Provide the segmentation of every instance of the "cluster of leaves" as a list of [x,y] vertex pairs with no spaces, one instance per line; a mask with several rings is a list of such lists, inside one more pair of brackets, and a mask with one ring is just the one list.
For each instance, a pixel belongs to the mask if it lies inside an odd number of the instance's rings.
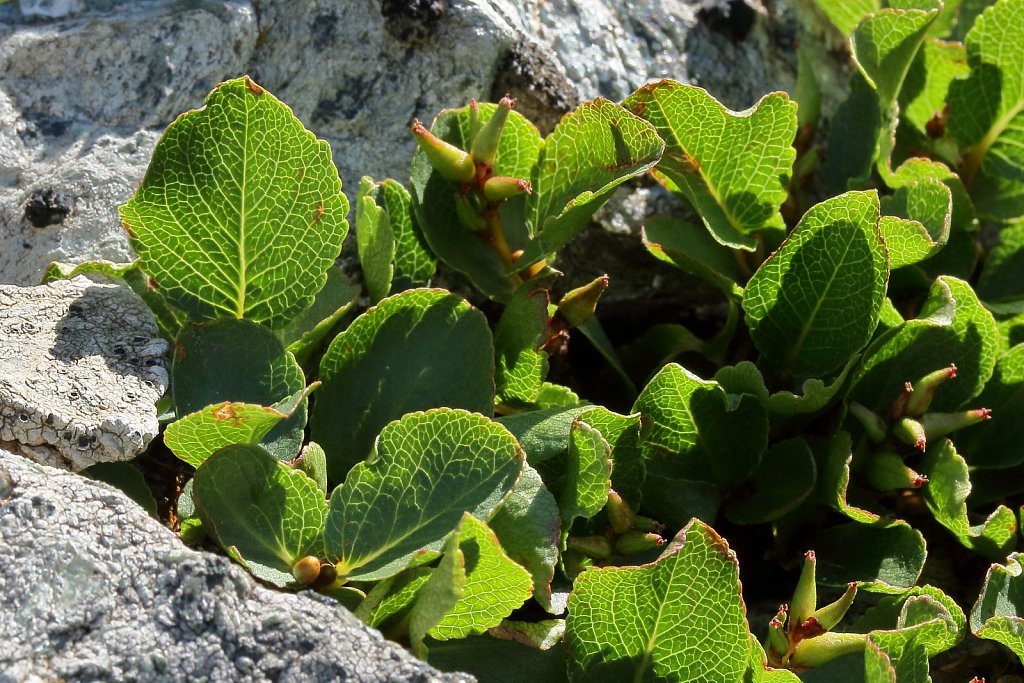
[[[120,211],[138,262],[51,267],[50,278],[91,270],[122,278],[150,303],[174,349],[165,444],[196,472],[177,502],[182,534],[194,543],[208,537],[259,578],[284,588],[316,588],[438,666],[476,671],[483,679],[772,681],[805,680],[928,681],[930,657],[956,646],[968,633],[964,610],[937,586],[919,585],[930,545],[953,544],[992,566],[970,614],[970,630],[1024,655],[1024,612],[1017,547],[1024,458],[1024,0],[819,3],[849,41],[857,69],[824,148],[814,145],[819,93],[806,67],[793,94],[771,93],[746,112],[732,113],[701,88],[666,80],[643,87],[619,105],[599,98],[568,114],[546,139],[506,101],[443,111],[429,130],[417,121],[409,185],[363,178],[355,205],[357,243],[370,307],[353,318],[360,293],[333,265],[346,233],[349,207],[326,146],[296,120],[288,108],[247,78],[228,82],[167,128],[139,191]],[[691,208],[700,222],[651,216],[643,240],[652,255],[714,285],[729,311],[716,335],[702,340],[676,324],[658,324],[633,342],[647,361],[628,378],[594,313],[607,277],[552,300],[557,255],[623,181],[648,173]],[[810,547],[793,599],[755,637],[747,620],[737,557],[710,524],[765,534],[783,565],[793,568]],[[627,415],[581,401],[570,389],[547,381],[548,365],[575,328],[637,392]],[[429,286],[438,259],[461,274],[501,311],[492,322],[459,296]],[[840,623],[859,590],[871,605],[850,625]],[[819,609],[816,589],[845,594]]]

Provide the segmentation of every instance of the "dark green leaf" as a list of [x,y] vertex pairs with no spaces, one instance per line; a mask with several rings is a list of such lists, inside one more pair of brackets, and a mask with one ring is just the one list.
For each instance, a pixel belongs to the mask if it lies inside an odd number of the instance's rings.
[[754,343],[765,357],[799,375],[817,375],[837,369],[855,352],[867,343],[877,323],[881,303],[885,296],[888,271],[888,257],[878,229],[878,198],[874,192],[850,192],[821,203],[810,209],[777,252],[764,262],[751,279],[744,293],[743,306]]
[[381,301],[376,307],[369,309],[333,340],[319,365],[323,384],[311,418],[312,437],[327,451],[329,482],[339,482],[350,467],[370,455],[375,438],[385,424],[409,412],[443,406],[490,414],[493,409],[493,350],[490,331],[483,315],[457,296],[438,290],[411,290]]
[[738,524],[755,524],[773,521],[798,506],[814,489],[816,478],[815,461],[810,449],[802,439],[795,438],[773,444],[764,454],[759,465],[750,476],[755,491],[750,495],[739,499],[726,508],[725,513],[729,520]]
[[[186,416],[223,402],[244,403],[254,406],[275,406],[278,402],[303,390],[306,386],[303,372],[290,352],[285,350],[279,338],[268,329],[251,321],[226,318],[205,323],[185,325],[176,340],[172,372],[172,389],[176,415]],[[261,444],[278,460],[291,460],[297,455],[302,445],[307,414],[305,396],[299,406],[288,412],[291,416],[273,428],[261,438]],[[205,424],[211,416],[194,418]]]
[[206,530],[225,549],[232,548],[259,577],[281,586],[294,583],[291,570],[295,562],[307,555],[321,556],[326,502],[316,483],[302,472],[281,464],[262,448],[252,445],[233,445],[220,450],[205,461],[196,471],[194,490],[196,508]]

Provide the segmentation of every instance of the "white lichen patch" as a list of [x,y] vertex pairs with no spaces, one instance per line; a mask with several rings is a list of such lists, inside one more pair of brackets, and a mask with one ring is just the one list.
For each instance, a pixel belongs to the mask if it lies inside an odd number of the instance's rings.
[[130,460],[140,453],[158,432],[156,403],[168,385],[167,361],[168,345],[158,334],[155,319],[141,299],[125,285],[111,281],[94,281],[81,276],[36,287],[0,286],[0,441],[4,447],[15,449],[38,462],[79,471],[95,463]]

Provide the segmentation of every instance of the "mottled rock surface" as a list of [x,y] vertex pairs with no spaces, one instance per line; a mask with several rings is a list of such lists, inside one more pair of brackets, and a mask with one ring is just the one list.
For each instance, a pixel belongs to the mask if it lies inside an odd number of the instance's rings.
[[[35,285],[48,261],[127,260],[131,257],[115,208],[129,197],[141,179],[161,129],[182,111],[200,106],[206,93],[218,82],[247,73],[289,105],[308,127],[330,143],[347,192],[352,195],[362,174],[406,180],[413,142],[407,128],[416,117],[430,121],[440,109],[511,93],[545,133],[578,102],[601,95],[618,101],[647,81],[668,77],[704,86],[733,109],[745,109],[770,90],[791,88],[795,74],[794,39],[815,51],[828,110],[839,72],[830,33],[816,21],[811,0],[260,0],[91,0],[85,3],[36,1],[0,4],[0,282]],[[46,222],[33,221],[33,199],[43,193],[62,199]],[[614,239],[603,250],[614,276],[621,245]],[[668,270],[651,261],[651,281]],[[625,214],[625,223],[638,236],[639,226]],[[637,258],[635,253],[622,263],[623,270]]]
[[168,387],[168,343],[159,336],[153,314],[127,286],[112,282],[95,282],[82,276],[34,287],[0,286],[0,444],[15,448],[35,461],[78,471],[98,462],[127,461],[139,454],[160,431],[155,404]]
[[263,588],[241,568],[224,557],[188,549],[168,530],[120,492],[82,477],[29,462],[21,457],[0,449],[0,597],[0,683],[28,681],[360,681],[473,681],[469,676],[440,674],[384,639],[331,600],[313,595],[285,593]]

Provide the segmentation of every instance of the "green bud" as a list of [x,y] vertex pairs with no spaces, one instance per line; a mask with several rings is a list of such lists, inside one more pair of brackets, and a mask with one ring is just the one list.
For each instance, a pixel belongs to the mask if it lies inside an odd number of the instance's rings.
[[642,531],[649,531],[661,534],[666,531],[666,525],[658,521],[648,517],[640,515],[634,515],[633,522],[633,528]]
[[803,623],[816,610],[816,584],[815,575],[816,559],[814,551],[807,551],[799,580],[795,590],[793,598],[790,604],[790,631],[793,631],[795,627]]
[[892,451],[884,450],[874,454],[869,461],[866,468],[866,472],[869,483],[877,490],[885,491],[909,488],[919,488],[928,481],[927,477],[916,472],[907,466],[899,455]]
[[894,425],[892,431],[893,436],[901,442],[915,447],[922,452],[925,451],[927,444],[927,437],[923,425],[917,420],[907,417],[902,417]]
[[418,120],[413,123],[411,129],[420,147],[428,158],[431,164],[443,177],[456,182],[470,182],[475,178],[476,170],[473,160],[469,154],[455,146],[442,140],[430,133],[422,123]]
[[887,435],[888,428],[882,417],[861,404],[856,402],[851,402],[849,406],[850,413],[859,421],[864,428],[869,438],[876,443],[880,443],[884,441]]
[[506,95],[499,103],[497,108],[492,116],[480,129],[473,140],[470,152],[473,160],[477,163],[493,167],[502,133],[510,112],[514,105],[514,100]]
[[579,536],[575,537],[569,536],[566,542],[567,549],[577,551],[591,558],[601,560],[610,558],[613,553],[611,542],[604,536]]
[[475,98],[471,100],[469,107],[469,140],[475,140],[480,130],[479,111],[479,106]]
[[634,513],[630,507],[614,489],[609,489],[608,498],[605,507],[613,531],[617,534],[621,534],[633,529],[634,523]]
[[986,408],[982,408],[954,413],[927,413],[921,417],[921,423],[928,439],[940,439],[955,431],[991,418],[991,411]]
[[588,284],[568,292],[559,303],[557,307],[558,312],[571,327],[577,327],[582,324],[594,314],[598,302],[603,293],[607,289],[609,282],[608,276],[604,275]]
[[867,640],[869,634],[828,632],[816,637],[806,639],[798,642],[787,664],[796,667],[814,667],[819,666],[843,655],[862,651]]
[[767,637],[765,643],[765,649],[770,659],[778,661],[788,652],[790,645],[785,626],[789,608],[785,605],[781,605],[777,613],[769,623]]
[[630,530],[617,537],[615,544],[615,549],[616,553],[624,555],[629,555],[659,548],[663,546],[666,542],[664,538],[652,532],[644,532],[636,530]]
[[835,627],[843,618],[852,604],[857,592],[857,583],[850,582],[846,591],[839,599],[832,603],[815,611],[810,618],[814,618],[821,627],[826,631],[828,631]]
[[474,204],[473,195],[460,193],[456,193],[455,197],[456,215],[461,225],[466,229],[473,232],[479,232],[487,229],[487,221]]
[[503,176],[492,176],[483,184],[483,194],[486,200],[490,202],[496,202],[501,201],[524,194],[532,194],[532,188],[530,183],[526,180]]
[[910,393],[905,406],[905,414],[915,417],[919,417],[925,413],[930,405],[935,392],[939,386],[950,379],[955,378],[957,373],[956,366],[951,364],[949,367],[930,373],[911,385]]

